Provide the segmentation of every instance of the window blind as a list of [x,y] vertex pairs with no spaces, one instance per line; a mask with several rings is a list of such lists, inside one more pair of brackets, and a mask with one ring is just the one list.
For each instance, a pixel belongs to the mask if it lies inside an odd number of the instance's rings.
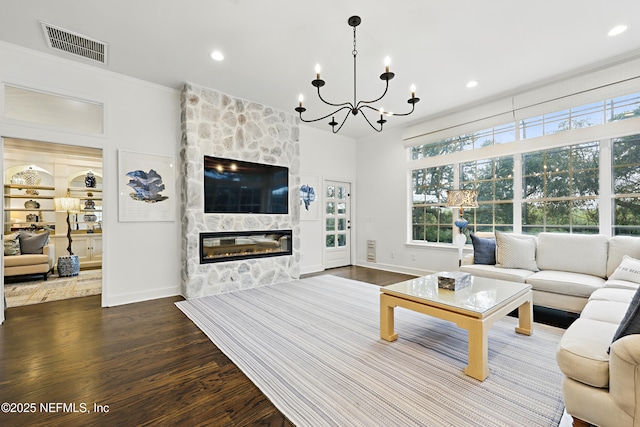
[[594,69],[589,72],[552,82],[496,100],[455,112],[434,117],[420,124],[407,128],[403,134],[403,143],[406,148],[440,141],[447,138],[465,134],[540,115],[640,91],[640,56],[625,62]]

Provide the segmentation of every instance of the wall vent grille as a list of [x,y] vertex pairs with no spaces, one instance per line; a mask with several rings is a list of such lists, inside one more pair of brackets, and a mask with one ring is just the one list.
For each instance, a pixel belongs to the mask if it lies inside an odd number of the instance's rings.
[[367,240],[367,262],[377,263],[376,262],[376,240]]
[[98,62],[103,64],[107,64],[107,50],[108,44],[68,30],[40,21],[48,44],[50,48],[62,51]]

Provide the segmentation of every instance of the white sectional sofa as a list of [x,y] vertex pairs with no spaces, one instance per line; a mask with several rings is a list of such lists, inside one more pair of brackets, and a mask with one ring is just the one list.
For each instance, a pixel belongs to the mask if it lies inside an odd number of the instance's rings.
[[574,419],[574,427],[593,425],[604,427],[623,427],[640,426],[640,340],[640,329],[612,342],[620,323],[623,319],[636,292],[632,289],[616,288],[606,286],[593,292],[580,316],[565,332],[558,347],[556,357],[559,367],[565,376],[563,380],[563,394],[566,410]]
[[[500,259],[500,244],[501,238],[509,243],[520,239],[527,243],[511,245],[523,253],[510,254],[513,262],[506,266],[515,268],[507,268],[499,263],[494,265],[474,264],[474,254],[466,255],[459,270],[473,275],[532,284],[534,304],[575,313],[580,313],[594,291],[606,286],[635,289],[637,287],[623,281],[611,281],[607,279],[619,265],[625,254],[640,260],[640,238],[625,236],[608,237],[601,235],[585,235],[558,233],[540,233],[537,237],[504,233],[497,233],[498,251],[497,255]],[[529,268],[516,268],[523,265]],[[529,252],[533,246],[533,255]]]
[[[640,238],[617,236],[609,239],[604,236],[541,233],[535,238],[511,235],[496,236],[496,240],[525,239],[526,243],[514,246],[529,254],[523,257],[521,253],[512,254],[511,258],[503,256],[495,261],[504,261],[510,266],[521,264],[530,268],[507,268],[503,265],[473,264],[473,255],[467,256],[461,269],[475,275],[529,283],[533,288],[534,304],[580,313],[579,317],[565,332],[558,346],[556,356],[559,367],[565,376],[563,380],[563,396],[567,412],[574,418],[574,426],[629,427],[640,427],[640,289]],[[535,250],[531,259],[532,243]]]

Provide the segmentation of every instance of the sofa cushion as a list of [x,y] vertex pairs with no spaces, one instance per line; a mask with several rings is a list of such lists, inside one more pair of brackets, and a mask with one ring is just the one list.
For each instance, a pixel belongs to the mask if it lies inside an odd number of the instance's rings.
[[501,268],[512,268],[523,269],[533,271],[538,271],[538,267],[536,263],[536,239],[532,236],[512,234],[508,233],[496,232],[496,258],[497,266]]
[[617,288],[624,289],[637,290],[640,285],[639,283],[636,283],[623,280],[612,280],[610,279],[605,282],[605,287],[610,288]]
[[618,339],[627,335],[636,334],[640,334],[640,289],[635,292],[635,293],[628,307],[626,312],[615,333],[612,342],[614,342]]
[[4,236],[4,256],[15,256],[21,254],[20,249],[19,233],[15,233],[13,234],[9,234]]
[[5,257],[4,260],[4,266],[7,267],[25,266],[39,264],[48,264],[50,259],[48,255],[44,254],[24,254],[19,256]]
[[631,301],[635,292],[635,290],[623,288],[614,288],[608,287],[605,283],[605,287],[598,289],[591,294],[589,301],[595,300],[606,301],[614,301],[626,303],[628,305]]
[[557,271],[545,270],[533,274],[526,279],[526,283],[530,284],[533,290],[562,294],[578,296],[588,298],[595,290],[603,287],[605,282],[602,278],[590,275],[563,271]]
[[578,318],[564,333],[558,346],[556,356],[559,368],[568,377],[594,387],[605,388],[609,386],[609,358],[608,349],[616,330],[617,324],[584,318]]
[[475,276],[491,278],[501,280],[512,281],[514,282],[525,283],[526,278],[533,274],[532,271],[521,269],[507,269],[489,265],[475,264],[465,265],[463,264],[459,269],[460,271],[469,273]]
[[588,304],[584,308],[580,314],[580,317],[595,320],[611,323],[619,325],[623,319],[628,308],[629,302],[610,301],[602,300],[590,300]]
[[640,260],[631,257],[627,255],[624,255],[620,264],[609,277],[609,279],[614,280],[621,280],[628,281],[636,283],[640,283]]
[[49,237],[49,231],[41,233],[32,233],[27,231],[21,230],[19,240],[20,238],[20,248],[22,254],[43,254],[43,247],[48,243]]
[[589,235],[543,232],[538,235],[536,260],[539,270],[556,270],[587,274],[605,278],[607,273],[608,238],[603,235]]
[[640,259],[640,238],[631,236],[615,236],[609,239],[609,247],[607,263],[607,275],[611,276],[615,270],[621,263],[625,254],[637,259]]
[[473,233],[470,234],[473,246],[474,254],[474,264],[492,265],[496,265],[496,258],[495,254],[496,248],[496,242],[495,238],[488,239],[479,237]]

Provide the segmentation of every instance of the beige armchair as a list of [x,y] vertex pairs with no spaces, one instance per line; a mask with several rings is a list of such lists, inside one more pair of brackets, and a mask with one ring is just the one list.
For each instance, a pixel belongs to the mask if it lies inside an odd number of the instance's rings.
[[4,256],[4,277],[23,275],[31,275],[42,274],[44,279],[47,280],[49,272],[51,272],[54,266],[55,248],[53,244],[49,244],[43,247],[43,254],[25,254],[9,256]]

